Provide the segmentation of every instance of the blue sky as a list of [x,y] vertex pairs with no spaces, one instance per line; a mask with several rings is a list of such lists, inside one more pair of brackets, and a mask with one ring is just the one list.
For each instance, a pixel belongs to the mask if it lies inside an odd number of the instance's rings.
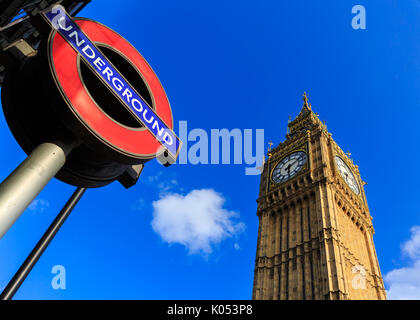
[[[408,288],[412,298],[420,298],[420,235],[420,211],[418,203],[418,179],[420,95],[420,2],[416,0],[358,1],[341,0],[269,1],[183,1],[156,0],[152,1],[94,1],[79,15],[94,19],[112,28],[128,39],[150,63],[164,86],[172,106],[175,121],[186,120],[189,129],[200,128],[208,132],[214,128],[265,129],[265,141],[271,140],[276,144],[284,139],[289,115],[295,118],[301,107],[301,94],[306,90],[314,109],[326,123],[335,140],[345,151],[349,150],[367,185],[365,189],[376,232],[374,239],[381,269],[392,297],[397,298]],[[258,196],[259,176],[245,176],[245,165],[176,165],[166,168],[152,161],[146,165],[138,185],[128,190],[115,183],[100,189],[88,190],[17,294],[15,299],[251,299],[253,274],[258,224],[255,200]],[[0,242],[0,288],[5,286],[75,188],[54,179]],[[3,115],[0,115],[0,143],[3,155],[0,159],[0,181],[4,178],[26,157],[9,131]],[[167,205],[179,206],[198,202],[205,212],[216,212],[217,219],[206,225],[208,214],[195,221],[192,208],[181,212],[172,229],[159,223],[158,217],[167,217]],[[351,8],[357,4],[366,6],[367,30],[353,30]],[[66,290],[54,290],[51,285],[52,267],[60,264],[66,269]],[[187,221],[195,227],[193,234],[175,233]]]

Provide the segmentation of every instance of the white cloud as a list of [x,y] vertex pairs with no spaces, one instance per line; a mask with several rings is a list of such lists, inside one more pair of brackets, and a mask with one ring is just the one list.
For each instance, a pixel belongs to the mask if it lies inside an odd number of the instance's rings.
[[236,235],[244,230],[245,226],[242,222],[235,222],[234,219],[238,217],[237,213],[224,209],[223,206],[225,200],[222,195],[211,189],[201,189],[192,191],[186,195],[176,194],[167,194],[162,196],[161,199],[152,203],[154,210],[152,224],[153,229],[165,242],[182,244],[187,248],[190,254],[199,253],[209,254],[213,251],[213,247],[225,239]]
[[406,267],[395,269],[387,273],[384,277],[385,283],[389,286],[389,290],[387,290],[387,298],[391,300],[416,300],[420,299],[420,226],[415,226],[410,229],[411,234],[411,238],[401,246],[402,253],[410,258],[410,265]]
[[180,189],[178,190],[183,191],[183,188],[179,188],[178,185],[178,181],[175,179],[164,175],[162,171],[160,171],[156,174],[151,176],[148,176],[146,182],[151,185],[159,189],[159,194],[161,197],[169,193],[174,192],[175,189]]
[[384,278],[385,282],[389,285],[389,289],[387,292],[387,298],[391,300],[402,300],[413,299],[417,300],[420,299],[420,260],[415,262],[412,266],[393,270],[386,274]]
[[35,199],[28,207],[29,210],[31,211],[38,212],[42,212],[49,208],[50,203],[48,201],[40,199]]
[[402,245],[402,249],[403,253],[407,255],[412,259],[420,259],[420,226],[415,226],[410,229],[411,235],[412,233],[411,239],[406,242]]
[[178,182],[174,179],[170,180],[163,180],[157,184],[157,188],[158,186],[160,196],[162,196],[166,195],[172,191],[178,186]]
[[157,181],[161,180],[163,173],[164,172],[161,171],[157,172],[157,174],[148,176],[147,178],[147,182],[150,184],[156,183]]

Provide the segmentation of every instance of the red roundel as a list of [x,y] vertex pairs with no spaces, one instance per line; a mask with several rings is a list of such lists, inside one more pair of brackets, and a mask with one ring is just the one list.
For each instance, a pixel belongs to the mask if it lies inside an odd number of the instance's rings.
[[[79,73],[78,62],[78,53],[64,39],[59,33],[55,32],[50,43],[50,64],[52,64],[53,74],[62,90],[75,114],[95,136],[103,141],[113,149],[131,157],[142,159],[154,158],[162,149],[158,140],[147,130],[140,130],[122,125],[114,121],[99,108],[86,89]],[[76,18],[76,22],[93,43],[104,44],[110,46],[129,61],[137,70],[150,91],[155,111],[169,128],[173,129],[173,120],[170,105],[164,90],[155,73],[138,51],[126,40],[114,31],[98,22],[86,19]]]

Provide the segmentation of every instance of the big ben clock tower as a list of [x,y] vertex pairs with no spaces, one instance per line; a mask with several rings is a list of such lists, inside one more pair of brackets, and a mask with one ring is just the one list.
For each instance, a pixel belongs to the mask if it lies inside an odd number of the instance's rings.
[[253,299],[314,299],[318,300],[327,299],[386,299],[384,287],[372,237],[374,231],[363,187],[365,183],[361,179],[358,168],[333,140],[326,127],[312,110],[305,93],[302,110],[296,118],[288,124],[288,132],[286,140],[270,151],[262,173],[259,193],[257,215],[259,219],[259,227],[253,289]]

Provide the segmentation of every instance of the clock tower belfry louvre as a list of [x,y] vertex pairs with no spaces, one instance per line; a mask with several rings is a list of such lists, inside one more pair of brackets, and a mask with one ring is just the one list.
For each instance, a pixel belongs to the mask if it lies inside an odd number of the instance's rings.
[[345,154],[335,142],[326,127],[312,110],[305,93],[304,104],[298,116],[288,124],[286,140],[270,151],[262,173],[259,193],[257,215],[259,219],[259,227],[253,289],[253,299],[268,299],[281,300],[300,299],[304,300],[371,299],[386,299],[384,286],[373,241],[374,230],[363,187],[365,183],[361,180],[358,168],[350,158],[350,154]]

